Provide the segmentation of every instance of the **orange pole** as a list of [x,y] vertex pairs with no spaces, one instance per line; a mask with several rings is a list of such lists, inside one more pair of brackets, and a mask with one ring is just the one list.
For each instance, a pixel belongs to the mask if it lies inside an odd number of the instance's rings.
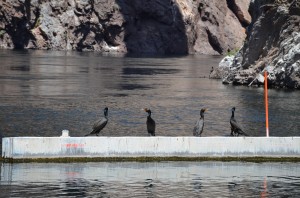
[[267,71],[265,71],[264,74],[264,81],[265,97],[265,104],[266,120],[266,137],[269,137],[269,130],[268,115],[268,95],[267,80]]

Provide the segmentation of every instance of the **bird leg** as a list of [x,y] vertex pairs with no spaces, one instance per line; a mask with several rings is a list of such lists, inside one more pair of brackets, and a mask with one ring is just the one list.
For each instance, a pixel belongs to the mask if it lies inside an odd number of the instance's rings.
[[232,126],[231,129],[231,136],[234,136],[233,131],[234,133],[234,130]]

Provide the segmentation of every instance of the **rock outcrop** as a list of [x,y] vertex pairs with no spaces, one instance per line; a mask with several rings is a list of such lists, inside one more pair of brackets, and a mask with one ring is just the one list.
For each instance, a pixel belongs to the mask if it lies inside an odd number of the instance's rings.
[[234,58],[234,60],[230,66],[229,75],[223,76],[225,82],[230,82],[239,85],[248,85],[252,82],[252,85],[259,85],[260,83],[256,78],[258,74],[261,74],[264,70],[268,70],[269,76],[268,83],[269,81],[270,86],[282,88],[300,89],[300,0],[255,0],[251,2],[250,9],[253,21],[248,29],[248,36],[243,46]]
[[241,47],[246,36],[245,28],[251,21],[248,11],[250,0],[149,0],[145,1],[137,0],[68,0],[64,1],[50,0],[2,0],[0,4],[0,47],[11,49],[39,49],[70,50],[126,53],[175,54],[191,54],[195,53],[208,54],[223,54]]

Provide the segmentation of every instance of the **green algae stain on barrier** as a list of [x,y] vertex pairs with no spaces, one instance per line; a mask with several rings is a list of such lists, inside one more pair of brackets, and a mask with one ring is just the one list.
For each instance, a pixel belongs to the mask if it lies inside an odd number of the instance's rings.
[[38,163],[70,163],[77,162],[81,163],[88,162],[152,162],[175,161],[197,161],[201,162],[206,161],[217,161],[228,162],[232,161],[249,162],[259,163],[266,162],[300,162],[300,157],[181,157],[171,156],[169,157],[97,157],[93,158],[85,157],[76,157],[54,158],[30,158],[22,159],[4,158],[0,157],[0,162],[7,163],[29,163],[33,162]]

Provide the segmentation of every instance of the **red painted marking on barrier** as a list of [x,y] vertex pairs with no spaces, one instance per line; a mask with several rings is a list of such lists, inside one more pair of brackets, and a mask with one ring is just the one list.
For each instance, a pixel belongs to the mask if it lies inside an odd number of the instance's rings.
[[82,148],[86,145],[84,144],[72,143],[69,143],[65,144],[65,147],[70,148]]
[[70,177],[74,177],[80,174],[77,172],[67,172],[66,174]]

